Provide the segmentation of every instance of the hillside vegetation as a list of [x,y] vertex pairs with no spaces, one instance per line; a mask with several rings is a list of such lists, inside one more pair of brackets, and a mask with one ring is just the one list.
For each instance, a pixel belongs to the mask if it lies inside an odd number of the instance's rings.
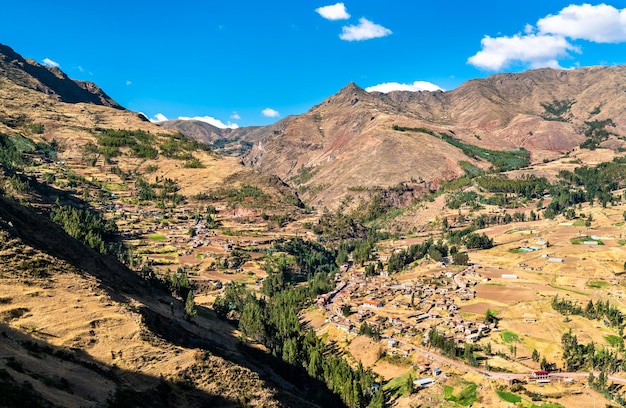
[[[94,85],[75,82],[56,69],[43,67],[2,46],[0,50],[0,363],[0,406],[357,407],[456,405],[582,407],[591,400],[624,406],[624,330],[626,183],[624,67],[531,71],[471,81],[451,92],[369,94],[352,83],[306,113],[266,127],[227,130],[180,122],[155,125],[116,104]],[[554,371],[549,384],[537,384],[533,371]]]

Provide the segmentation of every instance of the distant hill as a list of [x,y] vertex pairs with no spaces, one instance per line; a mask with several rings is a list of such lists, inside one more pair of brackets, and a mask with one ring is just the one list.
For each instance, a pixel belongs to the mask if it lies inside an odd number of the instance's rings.
[[30,59],[25,59],[8,46],[0,44],[0,77],[8,78],[18,85],[50,95],[63,102],[74,103],[82,102],[122,109],[124,108],[113,100],[95,84],[90,82],[73,80],[67,77],[65,73],[57,68],[42,65]]
[[274,133],[278,133],[283,123],[289,119],[289,117],[274,124],[266,126],[256,126],[242,127],[234,129],[228,128],[219,128],[203,121],[195,120],[171,120],[157,123],[158,125],[168,129],[174,129],[186,136],[208,145],[216,152],[224,155],[233,156],[241,156],[251,150],[253,144]]
[[558,157],[583,143],[600,127],[609,132],[599,137],[595,145],[616,149],[624,145],[622,137],[626,135],[626,66],[593,67],[574,70],[542,69],[524,72],[495,75],[488,78],[468,81],[453,91],[369,93],[352,83],[307,112],[281,121],[278,129],[266,130],[264,135],[244,158],[245,163],[266,172],[272,172],[298,188],[304,200],[314,205],[336,207],[345,196],[377,187],[389,188],[403,184],[416,194],[421,190],[436,188],[441,181],[457,178],[473,167],[486,169],[494,165],[483,158],[458,148],[460,143],[498,151],[525,148],[533,163]]

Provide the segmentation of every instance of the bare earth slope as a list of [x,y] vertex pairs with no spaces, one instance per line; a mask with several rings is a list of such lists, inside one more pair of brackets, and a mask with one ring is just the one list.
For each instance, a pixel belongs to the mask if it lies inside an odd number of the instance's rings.
[[435,133],[446,132],[466,143],[494,150],[525,148],[530,151],[533,163],[554,158],[570,150],[585,140],[585,122],[611,119],[615,126],[610,128],[611,133],[623,136],[626,132],[626,66],[595,67],[572,70],[543,69],[513,74],[502,74],[470,81],[450,92],[416,92],[398,91],[387,94],[367,92],[352,83],[306,113],[283,121],[280,128],[268,132],[244,158],[245,163],[265,171],[270,171],[286,180],[295,179],[302,173],[308,173],[306,182],[299,180],[305,201],[317,205],[336,207],[349,188],[381,186],[386,187],[421,179],[427,183],[457,177],[463,173],[458,163],[462,159],[480,167],[488,166],[466,156],[458,149],[428,133],[400,133],[392,129],[394,125],[407,128],[422,128]]

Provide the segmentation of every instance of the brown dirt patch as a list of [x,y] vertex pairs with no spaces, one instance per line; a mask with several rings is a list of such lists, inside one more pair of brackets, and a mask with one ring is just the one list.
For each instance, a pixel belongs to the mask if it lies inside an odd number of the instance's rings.
[[500,306],[496,304],[484,302],[480,302],[470,305],[462,306],[459,310],[463,312],[478,314],[484,315],[488,309],[498,309]]
[[365,367],[369,367],[373,365],[377,362],[381,344],[366,336],[358,336],[353,339],[347,349],[357,361],[361,361]]
[[535,299],[536,297],[535,293],[527,288],[515,286],[504,286],[478,285],[476,288],[476,293],[478,298],[492,300],[509,305],[522,301]]

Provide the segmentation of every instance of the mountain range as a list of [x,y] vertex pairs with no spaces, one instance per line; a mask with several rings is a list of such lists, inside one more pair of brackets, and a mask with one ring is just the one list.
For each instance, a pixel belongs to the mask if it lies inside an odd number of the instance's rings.
[[[262,322],[294,335],[288,346],[267,347],[263,338],[253,341],[231,324],[243,315],[233,300],[224,302],[226,319],[209,306],[232,280],[256,294],[263,290],[262,282],[270,276],[278,294],[294,289],[300,303],[308,294],[307,274],[292,265],[309,262],[310,276],[323,288],[324,282],[316,268],[348,259],[347,247],[327,251],[320,243],[326,238],[314,230],[325,209],[343,209],[384,202],[384,209],[402,208],[464,176],[515,171],[562,159],[583,147],[610,153],[624,152],[626,131],[626,66],[565,70],[543,69],[472,80],[451,91],[370,93],[352,83],[301,115],[289,116],[269,126],[220,129],[203,122],[179,120],[156,124],[116,103],[95,84],[70,79],[60,70],[24,58],[5,45],[0,45],[0,352],[0,406],[81,406],[289,407],[342,406],[341,392],[374,396],[354,382],[325,384],[323,361],[332,361],[351,382],[364,367],[345,362],[333,343],[321,353],[299,365],[293,363],[321,343],[302,316],[294,312],[283,322],[257,315],[252,323]],[[277,309],[291,310],[293,298],[249,295],[247,311],[273,302]],[[347,228],[358,232],[360,246],[372,251],[363,226],[349,219]],[[185,296],[179,294],[182,275],[198,285]],[[433,221],[434,213],[405,224],[407,230]],[[84,231],[94,225],[103,230],[106,242]],[[188,311],[194,292],[206,302]],[[307,258],[286,250],[309,250]],[[278,250],[265,242],[283,243]],[[201,232],[209,242],[195,240]]]
[[443,134],[462,143],[496,151],[524,149],[530,153],[530,163],[536,163],[557,158],[581,145],[590,135],[590,125],[607,123],[608,136],[598,141],[602,146],[618,149],[625,144],[620,138],[626,135],[626,66],[592,67],[571,70],[541,69],[518,73],[509,73],[468,81],[452,91],[419,92],[397,91],[387,93],[369,92],[352,83],[303,114],[286,118],[270,126],[224,130],[196,122],[179,121],[164,123],[197,140],[214,144],[236,142],[253,146],[247,151],[240,150],[244,164],[277,175],[299,191],[304,201],[314,206],[336,208],[344,196],[369,189],[388,189],[401,184],[409,186],[415,196],[436,188],[441,182],[461,177],[470,165],[487,170],[492,164],[483,158],[466,154],[461,148],[447,142]]

